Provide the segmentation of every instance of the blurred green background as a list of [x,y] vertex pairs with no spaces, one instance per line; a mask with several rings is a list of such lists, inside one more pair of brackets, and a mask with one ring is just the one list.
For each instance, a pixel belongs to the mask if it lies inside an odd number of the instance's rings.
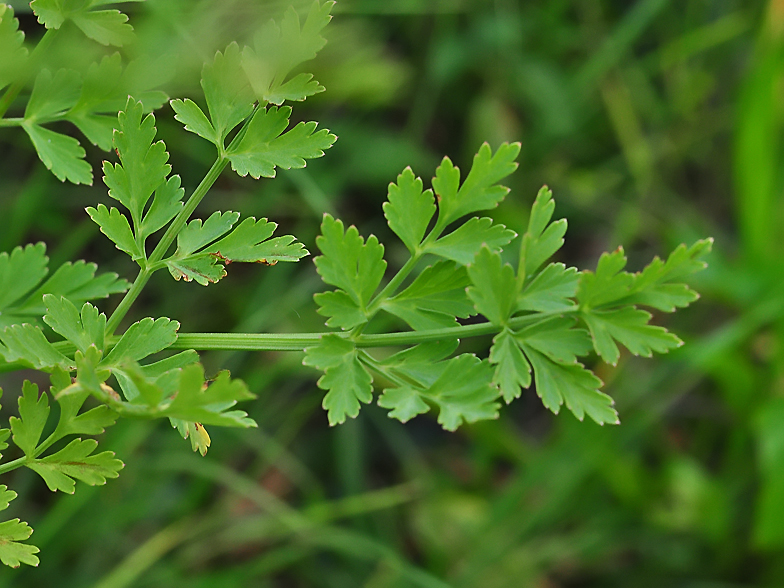
[[[298,353],[213,353],[203,357],[209,369],[229,368],[260,397],[245,407],[261,426],[253,431],[211,430],[213,446],[202,459],[164,423],[121,422],[101,442],[127,463],[120,477],[97,489],[79,485],[75,496],[52,496],[33,472],[17,470],[2,481],[21,494],[8,511],[34,527],[32,542],[42,548],[40,568],[1,571],[0,587],[368,587],[681,587],[784,587],[784,190],[782,128],[784,109],[784,0],[340,0],[325,34],[329,45],[307,67],[328,90],[294,109],[295,118],[318,121],[340,137],[334,148],[304,169],[257,182],[226,173],[206,200],[202,211],[230,209],[275,220],[314,251],[321,214],[331,212],[386,242],[391,265],[404,258],[380,214],[388,183],[407,165],[428,181],[443,154],[466,169],[481,142],[522,141],[520,169],[507,183],[513,189],[494,217],[521,233],[537,188],[547,182],[570,227],[560,261],[592,269],[600,252],[624,245],[634,270],[683,242],[715,236],[709,268],[693,281],[703,298],[690,309],[659,319],[688,343],[676,353],[649,361],[625,355],[617,367],[594,366],[621,412],[621,427],[600,427],[546,411],[533,391],[503,410],[501,419],[446,433],[428,416],[402,426],[371,405],[347,425],[329,429],[315,378]],[[182,331],[305,332],[324,328],[311,297],[321,286],[311,261],[268,268],[232,266],[229,277],[207,289],[156,274],[130,318],[165,315],[182,322]],[[98,177],[93,187],[61,184],[43,167],[22,131],[5,128],[0,135],[0,249],[46,240],[52,263],[84,258],[132,279],[133,267],[102,236],[82,209],[109,200]],[[280,15],[289,1],[152,0],[124,6],[138,34],[122,58],[138,60],[139,79],[176,97],[197,97],[200,66],[232,40],[247,42],[262,21]],[[196,186],[212,160],[211,145],[182,130],[166,105],[157,112],[158,128],[187,190]],[[71,30],[63,33],[49,65],[84,69],[107,51]],[[3,374],[3,422],[15,409],[13,400],[26,373]],[[43,34],[25,2],[11,2],[30,43]],[[95,171],[105,153],[87,147]]]

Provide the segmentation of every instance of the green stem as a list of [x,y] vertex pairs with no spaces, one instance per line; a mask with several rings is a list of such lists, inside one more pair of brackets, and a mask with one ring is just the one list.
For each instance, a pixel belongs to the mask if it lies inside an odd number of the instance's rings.
[[29,56],[29,60],[25,67],[25,73],[8,88],[0,100],[0,118],[2,118],[8,110],[27,82],[30,76],[37,68],[37,63],[41,55],[49,48],[57,33],[58,29],[47,29],[45,33]]
[[27,456],[24,456],[4,464],[0,464],[0,475],[8,472],[23,466],[28,460]]
[[[221,334],[201,333],[181,333],[170,349],[257,351],[301,351],[308,347],[317,345],[324,334],[334,334],[343,338],[351,338],[351,332],[324,332],[320,333],[280,334],[228,333]],[[352,339],[358,348],[405,346],[445,339],[458,339],[466,337],[495,334],[504,328],[488,322],[437,329],[377,334],[361,334]],[[509,328],[516,329],[551,316],[556,316],[576,312],[577,308],[568,310],[546,313],[537,313],[511,319],[508,324]]]
[[411,272],[421,256],[419,253],[415,253],[400,269],[392,279],[373,299],[368,306],[367,310],[368,316],[368,321],[372,318],[386,299],[393,295],[396,290]]
[[148,269],[142,269],[137,276],[132,285],[123,298],[120,303],[115,309],[108,320],[105,331],[107,337],[112,335],[118,326],[120,322],[125,316],[130,308],[145,286],[152,274]]

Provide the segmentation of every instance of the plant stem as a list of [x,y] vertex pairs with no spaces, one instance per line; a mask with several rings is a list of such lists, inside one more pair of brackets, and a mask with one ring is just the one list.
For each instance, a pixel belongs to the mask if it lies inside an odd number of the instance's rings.
[[[334,334],[343,338],[351,338],[358,348],[397,346],[404,346],[445,339],[457,339],[467,337],[495,334],[504,328],[488,322],[437,329],[378,334],[362,334],[352,338],[350,332],[333,332],[290,334],[227,333],[223,334],[199,333],[181,333],[170,349],[269,351],[301,351],[308,347],[317,345],[324,334]],[[537,313],[511,319],[508,324],[509,328],[520,328],[549,316],[556,316],[576,311],[576,307],[574,311],[569,310],[547,313]]]
[[51,44],[55,37],[59,29],[47,29],[45,33],[29,56],[29,60],[25,67],[25,73],[8,88],[0,100],[0,118],[3,117],[25,85],[30,76],[36,69],[37,62],[41,56]]
[[28,458],[25,456],[3,464],[0,464],[0,475],[8,472],[23,466]]

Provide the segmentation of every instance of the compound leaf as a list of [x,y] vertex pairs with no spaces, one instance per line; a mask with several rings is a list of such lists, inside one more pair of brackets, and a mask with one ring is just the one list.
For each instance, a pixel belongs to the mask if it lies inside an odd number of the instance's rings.
[[514,270],[509,264],[502,264],[501,255],[483,246],[467,269],[472,285],[467,291],[469,298],[473,301],[478,312],[485,316],[496,326],[505,326],[515,306],[517,291]]
[[595,349],[605,362],[616,365],[620,354],[615,341],[622,343],[632,354],[650,357],[653,352],[664,353],[683,344],[679,338],[662,327],[649,325],[651,314],[645,311],[628,306],[612,310],[597,310],[581,313],[581,317],[589,328]]
[[126,216],[120,212],[117,208],[113,207],[109,210],[104,204],[99,204],[97,208],[87,207],[86,211],[92,220],[99,226],[102,233],[115,243],[116,248],[128,254],[135,261],[145,258],[145,255],[140,248],[134,236],[129,222]]
[[354,226],[350,226],[345,232],[343,222],[335,219],[330,215],[325,213],[321,228],[321,236],[317,237],[316,242],[322,254],[314,259],[318,272],[326,283],[336,286],[347,292],[354,302],[364,311],[367,304],[380,283],[386,268],[386,263],[383,259],[384,248],[373,234],[365,241]]
[[25,380],[22,389],[22,393],[18,401],[20,418],[10,417],[9,421],[13,435],[13,442],[29,457],[33,457],[42,433],[48,419],[50,408],[48,402],[48,396],[44,393],[39,396],[39,390],[37,385]]
[[263,177],[275,177],[275,168],[296,169],[305,167],[305,160],[324,156],[324,150],[332,146],[337,137],[324,128],[316,132],[317,122],[301,122],[289,131],[284,133],[289,121],[291,111],[290,107],[269,106],[257,110],[247,128],[244,136],[237,147],[227,154],[235,171],[243,177],[249,174],[256,179]]
[[492,250],[498,250],[517,236],[515,232],[500,224],[493,224],[492,219],[485,217],[473,217],[449,234],[426,246],[425,251],[457,262],[464,265],[469,265],[484,244]]
[[76,479],[91,485],[104,485],[108,478],[116,478],[124,465],[120,460],[115,458],[114,452],[107,451],[95,455],[91,455],[97,446],[98,442],[92,439],[83,440],[78,438],[73,440],[65,447],[56,453],[41,459],[37,459],[24,464],[42,477],[51,491],[59,490],[70,494],[74,493]]
[[432,190],[423,191],[423,184],[421,178],[415,177],[411,168],[407,167],[397,178],[397,183],[390,183],[388,190],[388,202],[383,203],[383,211],[390,227],[412,253],[416,250],[423,238],[429,223],[435,212],[436,208]]
[[325,372],[317,383],[318,387],[329,392],[324,397],[322,407],[327,410],[330,425],[342,424],[346,418],[354,418],[359,414],[360,402],[369,403],[372,399],[372,378],[360,361],[356,349],[352,343],[336,335],[322,335],[319,345],[305,350],[304,364],[315,367]]
[[[17,518],[9,521],[0,522],[0,561],[5,565],[16,568],[22,563],[33,566],[39,565],[39,559],[34,554],[40,551],[37,547],[19,542],[29,538],[33,531],[29,525]],[[0,510],[7,509],[11,501],[17,497],[17,493],[8,489],[6,485],[0,485]]]
[[154,114],[144,115],[144,106],[129,96],[124,109],[118,114],[118,126],[113,135],[113,141],[120,159],[119,165],[105,161],[103,167],[105,183],[109,189],[109,196],[121,202],[131,213],[134,228],[138,229],[141,222],[143,210],[154,190],[164,181],[171,171],[171,166],[167,163],[169,156],[163,141],[153,142],[156,132]]

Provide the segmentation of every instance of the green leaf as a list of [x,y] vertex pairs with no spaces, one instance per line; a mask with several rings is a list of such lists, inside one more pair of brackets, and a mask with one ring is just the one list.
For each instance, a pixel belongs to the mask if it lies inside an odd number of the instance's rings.
[[0,89],[16,80],[24,70],[28,53],[24,45],[24,33],[18,29],[19,25],[18,19],[14,18],[13,8],[6,4],[0,4],[0,54],[3,58],[0,62]]
[[302,74],[285,83],[284,81],[291,70],[302,62],[313,59],[326,42],[320,34],[331,18],[330,12],[335,3],[331,1],[322,4],[316,0],[312,6],[305,23],[301,26],[298,14],[292,7],[288,9],[279,25],[273,21],[269,21],[254,38],[254,48],[244,47],[242,59],[244,68],[256,95],[260,100],[280,104],[284,99],[302,100],[311,94],[322,90],[317,82],[313,82]]
[[284,133],[289,121],[291,108],[272,106],[258,109],[247,127],[246,132],[240,143],[234,150],[227,153],[234,170],[243,177],[249,174],[256,179],[263,177],[275,177],[275,167],[286,169],[304,168],[306,164],[305,160],[324,156],[324,150],[332,146],[337,137],[325,129],[316,132],[317,122],[300,123],[290,130]]
[[104,335],[106,324],[106,314],[100,313],[97,308],[89,303],[84,304],[80,312],[73,303],[65,298],[47,294],[43,297],[47,308],[47,313],[44,317],[44,321],[56,332],[75,344],[78,349],[85,353],[89,345],[94,345],[101,351],[104,347]]
[[177,331],[180,326],[179,322],[163,317],[154,320],[150,318],[145,318],[131,325],[101,363],[101,367],[117,365],[129,360],[138,361],[148,356],[163,350],[172,345],[177,339]]
[[652,317],[647,311],[628,307],[618,309],[605,311],[597,310],[581,313],[581,317],[589,328],[593,341],[594,348],[605,362],[616,365],[620,354],[615,341],[622,343],[632,354],[650,357],[653,352],[665,353],[684,344],[679,338],[662,327],[647,324]]
[[354,225],[345,230],[342,221],[334,219],[331,215],[325,213],[321,228],[321,235],[315,240],[322,254],[314,259],[318,272],[326,283],[336,286],[345,291],[364,312],[367,304],[379,285],[386,269],[386,263],[383,259],[384,248],[372,234],[365,242]]
[[513,268],[508,264],[502,264],[501,255],[483,246],[472,263],[467,267],[472,286],[467,289],[468,296],[474,303],[477,311],[486,317],[496,326],[505,326],[514,308],[517,294],[517,286]]
[[360,361],[356,349],[352,343],[336,335],[322,335],[319,345],[305,350],[304,364],[315,367],[325,372],[317,383],[318,387],[329,392],[324,397],[322,406],[328,413],[328,419],[331,426],[345,422],[346,418],[354,418],[359,414],[360,402],[369,403],[372,399],[372,378]]
[[437,170],[432,183],[435,192],[439,199],[439,225],[443,227],[463,216],[477,211],[494,208],[508,193],[509,189],[496,183],[514,172],[518,165],[515,160],[522,146],[518,143],[503,143],[493,156],[489,143],[484,143],[474,158],[471,170],[459,190],[457,186],[460,175],[458,168],[454,167],[449,159],[445,158]]
[[[123,71],[121,58],[119,52],[109,56],[104,56],[100,63],[92,63],[87,71],[78,101],[70,109],[65,115],[66,119],[75,124],[84,135],[94,144],[108,152],[112,147],[112,137],[113,131],[117,124],[117,117],[114,113],[121,107],[115,105],[118,99],[125,101],[127,94],[122,86],[121,81]],[[99,112],[112,112],[111,116],[95,114]]]
[[122,47],[134,39],[133,28],[127,22],[129,17],[115,9],[110,10],[74,12],[70,17],[76,26],[88,37],[104,45]]
[[563,237],[567,229],[567,220],[561,219],[551,223],[555,205],[551,191],[545,186],[540,189],[534,202],[529,220],[528,228],[522,239],[521,252],[521,257],[525,262],[525,280],[533,276],[540,266],[562,247],[564,242]]
[[314,301],[320,306],[317,310],[319,315],[330,317],[326,325],[333,328],[338,327],[344,329],[350,329],[358,325],[365,323],[368,319],[363,311],[351,297],[345,291],[339,290],[317,293],[314,296]]
[[613,407],[613,399],[599,391],[602,383],[594,374],[578,363],[564,364],[554,362],[548,357],[526,346],[526,354],[534,370],[536,390],[546,407],[557,415],[563,403],[581,422],[586,414],[599,424],[619,424],[618,416]]
[[171,275],[177,280],[183,279],[187,282],[194,280],[198,283],[205,286],[211,283],[215,283],[227,275],[223,265],[218,262],[218,256],[211,254],[198,255],[192,256],[183,259],[171,259],[166,261],[166,263]]
[[185,130],[196,134],[216,145],[222,145],[221,140],[207,117],[198,105],[190,99],[181,100],[177,99],[170,101],[170,105],[175,112],[175,119],[184,124]]
[[473,217],[452,232],[425,247],[423,251],[453,260],[464,265],[469,265],[484,244],[492,250],[499,250],[517,236],[515,232],[500,224],[493,224],[492,219],[485,217]]
[[205,428],[201,423],[182,420],[183,419],[169,418],[173,427],[176,428],[184,439],[190,438],[193,451],[198,451],[202,456],[206,455],[208,449],[211,444],[211,440]]
[[97,208],[87,207],[86,211],[92,220],[99,226],[102,233],[115,243],[116,248],[128,254],[135,262],[146,257],[136,242],[127,217],[114,207],[107,209],[105,205],[99,204]]
[[[127,281],[119,279],[116,273],[107,273],[95,276],[97,265],[78,260],[76,263],[66,262],[59,269],[37,289],[16,305],[4,308],[0,304],[0,326],[4,325],[4,318],[10,324],[21,322],[23,317],[35,317],[43,315],[46,310],[42,298],[46,294],[66,297],[78,306],[88,300],[106,297],[111,294],[125,292],[129,286]],[[27,267],[17,270],[14,288],[9,284],[9,291],[19,293],[15,286],[24,284],[24,290],[28,292],[32,280],[28,281],[28,272],[37,275],[36,284],[46,273],[46,265],[48,258],[44,255],[45,247],[40,243],[33,248],[36,253],[17,258],[17,262],[25,260]],[[0,254],[0,292],[4,287],[2,275],[4,265],[3,258],[4,254]],[[19,268],[18,264],[14,262],[9,266]],[[9,260],[13,262],[16,249]],[[34,247],[28,244],[24,251]]]
[[285,83],[265,93],[266,100],[271,103],[280,106],[286,101],[304,101],[310,96],[325,91],[325,89],[318,81],[314,80],[312,74],[303,73],[296,76]]
[[[93,11],[92,9],[103,4],[114,3],[101,0],[74,1],[51,0],[33,0],[30,5],[37,17],[39,23],[43,25],[48,29],[59,29],[66,20],[71,20],[90,38],[102,44],[120,46],[132,40],[132,27],[127,24],[128,17],[116,10]],[[129,1],[141,1],[139,0],[125,0]]]
[[45,254],[46,247],[42,242],[34,245],[29,244],[24,247],[17,247],[13,249],[10,255],[5,252],[0,253],[0,312],[6,313],[6,309],[21,298],[34,287],[46,276],[48,259]]
[[551,263],[544,268],[535,278],[527,283],[517,300],[516,311],[556,312],[576,308],[576,303],[572,299],[576,294],[580,273],[573,267],[567,268],[563,263]]
[[515,337],[518,341],[546,356],[554,362],[566,364],[576,363],[578,357],[586,356],[592,349],[591,338],[586,330],[573,328],[576,320],[570,317],[557,316],[539,321],[516,332]]
[[219,258],[227,263],[236,262],[256,262],[272,264],[282,261],[296,261],[309,254],[302,244],[295,241],[295,237],[288,235],[270,239],[278,225],[264,218],[257,220],[253,217],[248,217],[233,229],[231,233],[204,250],[207,253],[215,253]]
[[392,298],[385,300],[382,304],[383,309],[405,320],[413,329],[420,330],[457,326],[456,317],[466,318],[476,313],[466,294],[466,288],[470,283],[466,269],[450,261],[441,261],[424,269],[411,285]]
[[[217,52],[212,63],[205,64],[202,73],[201,84],[205,94],[214,133],[213,139],[200,135],[218,145],[222,150],[226,136],[252,113],[254,98],[252,89],[242,68],[241,57],[239,46],[233,42],[226,48],[225,53]],[[197,114],[191,109],[191,114]]]
[[386,358],[380,362],[382,365],[393,368],[405,367],[409,370],[418,365],[425,365],[429,367],[448,357],[457,349],[459,342],[457,339],[446,338],[446,339],[428,342],[419,344],[396,353]]
[[73,362],[57,350],[46,338],[40,328],[29,324],[11,325],[0,331],[0,341],[3,345],[0,349],[0,353],[7,362],[21,361],[36,369],[47,371],[59,366],[68,369],[73,369]]
[[683,283],[669,283],[675,280],[680,280],[705,268],[707,264],[701,259],[711,250],[713,239],[699,240],[688,249],[684,244],[679,245],[670,255],[665,263],[657,257],[637,275],[631,288],[633,294],[624,303],[644,305],[667,312],[673,312],[678,308],[684,308],[699,298],[698,294]]
[[118,127],[113,136],[113,141],[119,155],[120,163],[115,165],[105,160],[103,167],[105,183],[109,189],[109,196],[121,202],[131,213],[134,228],[139,228],[145,206],[155,189],[164,182],[171,171],[171,166],[167,163],[169,156],[163,141],[153,142],[156,132],[154,114],[144,115],[144,106],[129,96],[124,109],[118,116]]
[[438,421],[446,430],[455,431],[462,422],[472,423],[481,420],[494,419],[498,417],[498,389],[492,384],[493,376],[493,369],[487,361],[480,360],[472,354],[463,354],[446,361],[442,374],[426,391],[425,396],[437,404],[440,409]]
[[421,178],[415,177],[412,168],[408,167],[397,177],[397,184],[391,183],[388,190],[388,201],[383,204],[384,213],[390,227],[412,253],[417,249],[423,238],[429,223],[435,212],[436,208],[432,190],[423,191],[423,184]]
[[13,442],[29,457],[33,457],[40,438],[48,419],[50,409],[48,403],[48,397],[46,393],[39,395],[38,386],[25,379],[22,389],[22,393],[18,401],[20,418],[10,417],[9,421],[13,435]]
[[77,103],[81,92],[82,82],[80,74],[75,70],[60,69],[53,76],[49,70],[43,69],[36,77],[33,89],[25,109],[24,117],[25,123],[32,124],[40,121],[45,122],[67,111]]
[[401,386],[401,387],[385,389],[378,400],[378,405],[383,408],[391,409],[387,416],[405,423],[415,416],[429,412],[430,407],[423,399],[421,392],[410,386]]
[[[9,521],[0,522],[0,561],[5,565],[16,568],[22,563],[34,566],[39,565],[39,559],[34,554],[40,551],[37,547],[19,542],[29,538],[33,531],[29,525],[17,518]],[[6,485],[0,485],[0,510],[7,509],[11,501],[17,497],[17,493],[8,489]]]
[[95,455],[91,455],[97,446],[97,441],[91,439],[83,440],[78,438],[71,441],[66,447],[52,455],[24,464],[40,475],[51,491],[59,490],[70,494],[74,493],[76,479],[91,485],[104,485],[108,478],[116,478],[124,465],[120,460],[115,458],[114,452],[107,451]]
[[622,247],[611,253],[603,253],[600,257],[595,273],[588,271],[582,272],[579,280],[577,296],[581,309],[587,312],[594,308],[598,308],[621,300],[628,296],[635,281],[635,275],[622,271],[625,267],[627,261]]
[[175,397],[162,410],[163,415],[188,421],[221,426],[240,427],[256,427],[256,423],[243,411],[237,410],[227,411],[239,401],[252,399],[256,396],[250,392],[242,381],[230,379],[228,372],[221,372],[212,384],[206,386],[202,365],[193,364],[181,369],[178,388]]
[[50,130],[35,124],[25,122],[21,125],[30,138],[39,157],[46,167],[61,181],[67,180],[75,184],[81,184],[92,185],[93,178],[91,166],[84,160],[85,152],[76,139]]
[[191,220],[179,234],[177,240],[177,250],[173,258],[184,258],[216,240],[229,231],[239,218],[239,213],[229,211],[224,213],[216,211],[204,223],[199,219]]
[[494,337],[488,362],[496,366],[492,382],[500,389],[504,399],[507,404],[521,395],[521,388],[529,388],[531,381],[531,367],[524,355],[520,344],[511,331],[504,329]]
[[181,186],[181,180],[179,175],[174,175],[158,186],[155,191],[152,203],[146,213],[138,231],[139,238],[143,240],[168,224],[184,207],[182,200],[185,191]]

